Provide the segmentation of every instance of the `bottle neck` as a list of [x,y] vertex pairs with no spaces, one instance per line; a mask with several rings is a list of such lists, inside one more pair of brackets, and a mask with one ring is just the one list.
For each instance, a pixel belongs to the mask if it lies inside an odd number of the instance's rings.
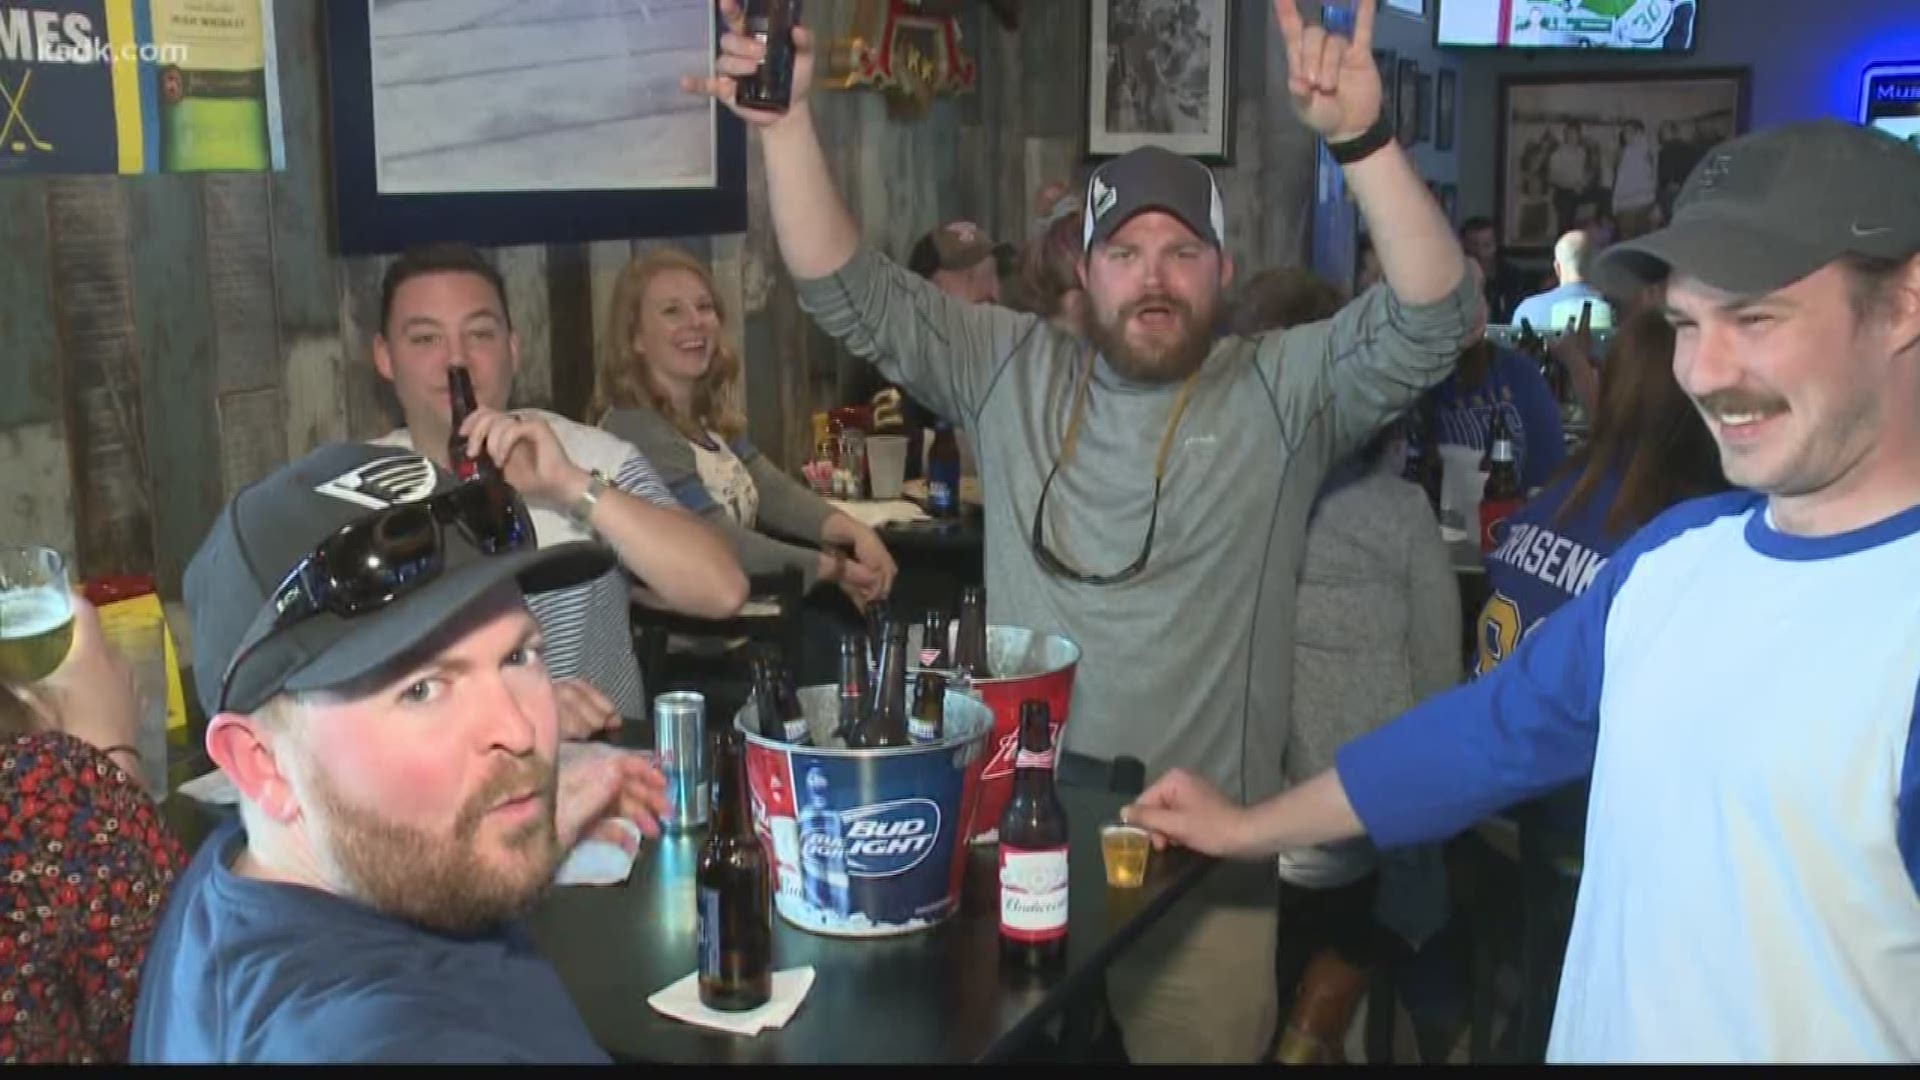
[[720,749],[715,758],[715,790],[713,794],[713,831],[716,835],[729,836],[749,835],[752,830],[747,804],[744,759],[738,750]]

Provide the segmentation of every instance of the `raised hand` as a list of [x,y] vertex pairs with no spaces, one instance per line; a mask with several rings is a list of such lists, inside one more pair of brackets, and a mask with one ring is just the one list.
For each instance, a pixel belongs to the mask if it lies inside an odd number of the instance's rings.
[[1307,26],[1299,13],[1298,0],[1274,0],[1274,8],[1287,48],[1289,92],[1296,111],[1304,123],[1330,142],[1348,141],[1364,133],[1382,113],[1382,81],[1371,51],[1377,0],[1355,0],[1355,28],[1351,41],[1318,25]]
[[[741,107],[735,101],[736,79],[755,74],[765,54],[765,47],[747,32],[744,12],[737,0],[718,0],[719,10],[727,31],[722,37],[713,77],[686,76],[681,79],[682,90],[690,94],[715,98],[748,123],[760,126],[772,125],[785,119],[785,115]],[[814,69],[815,38],[810,30],[797,25],[792,29],[795,53],[790,112],[801,103],[811,89]]]

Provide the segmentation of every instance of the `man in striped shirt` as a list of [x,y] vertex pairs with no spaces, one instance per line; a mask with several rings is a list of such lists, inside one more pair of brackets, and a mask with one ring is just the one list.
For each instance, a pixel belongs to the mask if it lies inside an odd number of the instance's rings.
[[379,329],[373,349],[374,366],[395,390],[407,425],[373,441],[377,444],[413,449],[447,468],[451,418],[448,370],[458,365],[470,371],[479,407],[464,427],[472,452],[487,451],[528,504],[540,546],[598,537],[616,551],[621,565],[584,584],[527,598],[547,640],[563,737],[582,738],[646,713],[646,697],[631,642],[629,574],[668,608],[713,619],[736,614],[747,596],[747,579],[722,535],[680,506],[639,451],[611,434],[542,410],[505,411],[520,357],[501,276],[474,248],[460,243],[409,249],[391,264],[383,281]]

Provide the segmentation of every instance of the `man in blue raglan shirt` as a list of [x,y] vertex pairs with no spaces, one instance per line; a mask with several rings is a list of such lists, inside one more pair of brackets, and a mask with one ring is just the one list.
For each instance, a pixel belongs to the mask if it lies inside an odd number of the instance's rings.
[[1342,749],[1332,770],[1251,808],[1236,807],[1191,774],[1168,773],[1128,813],[1166,840],[1240,858],[1367,834],[1384,847],[1449,837],[1490,813],[1592,773],[1584,870],[1550,1040],[1551,1061],[1908,1061],[1920,1059],[1920,756],[1913,734],[1920,703],[1920,280],[1920,154],[1882,133],[1830,120],[1791,124],[1720,145],[1694,169],[1668,228],[1610,250],[1598,266],[1603,285],[1665,282],[1667,311],[1678,332],[1673,371],[1714,434],[1728,480],[1749,490],[1682,503],[1653,521],[1613,556],[1586,592],[1551,617],[1489,676],[1437,698]]

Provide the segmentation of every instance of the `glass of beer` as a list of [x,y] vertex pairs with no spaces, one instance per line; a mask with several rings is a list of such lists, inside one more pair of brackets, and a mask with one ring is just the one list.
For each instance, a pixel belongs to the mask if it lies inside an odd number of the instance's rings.
[[1149,834],[1145,829],[1115,820],[1105,823],[1101,830],[1101,845],[1108,886],[1118,888],[1137,888],[1143,884],[1150,851]]
[[49,675],[64,661],[71,643],[73,614],[67,561],[56,551],[42,547],[0,545],[0,681],[17,685],[37,681]]

